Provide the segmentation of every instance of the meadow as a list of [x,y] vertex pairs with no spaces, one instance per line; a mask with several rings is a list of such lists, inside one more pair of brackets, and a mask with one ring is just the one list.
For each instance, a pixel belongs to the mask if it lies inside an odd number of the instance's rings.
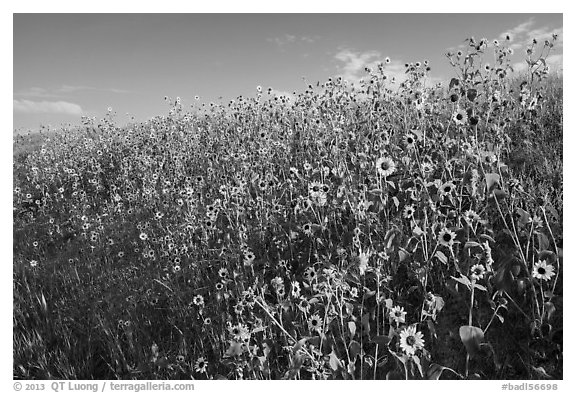
[[556,38],[526,48],[527,71],[512,72],[508,43],[469,39],[464,50],[446,55],[457,76],[434,86],[429,83],[430,64],[424,61],[406,64],[406,80],[393,83],[387,76],[386,61],[367,71],[357,86],[336,77],[314,84],[292,97],[275,95],[271,89],[258,87],[251,97],[239,97],[224,104],[195,102],[191,108],[167,96],[168,115],[117,127],[112,109],[102,120],[85,118],[79,130],[15,137],[13,168],[13,376],[18,379],[563,379],[563,145],[562,77],[552,73],[545,60]]

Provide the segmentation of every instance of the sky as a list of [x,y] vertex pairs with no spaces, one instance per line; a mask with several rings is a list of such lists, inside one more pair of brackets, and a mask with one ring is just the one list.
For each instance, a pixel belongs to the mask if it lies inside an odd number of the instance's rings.
[[201,102],[226,102],[240,95],[256,95],[256,86],[272,87],[277,94],[305,91],[307,84],[338,76],[355,82],[363,75],[363,69],[389,57],[392,62],[386,69],[390,76],[401,76],[406,62],[430,60],[432,82],[455,76],[444,54],[461,46],[467,37],[499,39],[512,32],[515,64],[521,69],[525,44],[535,37],[543,41],[554,33],[559,35],[559,40],[548,61],[561,70],[563,58],[563,14],[17,14],[13,14],[13,128],[15,132],[38,128],[43,125],[79,124],[81,116],[102,118],[110,106],[121,125],[133,116],[136,121],[144,121],[154,116],[167,114],[168,110],[164,97],[181,97],[183,105],[190,106],[198,95]]

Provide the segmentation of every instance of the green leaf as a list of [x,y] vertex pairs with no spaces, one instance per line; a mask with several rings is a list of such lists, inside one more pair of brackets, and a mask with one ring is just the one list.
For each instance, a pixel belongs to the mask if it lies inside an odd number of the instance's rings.
[[469,355],[473,356],[479,352],[480,345],[483,341],[484,337],[484,333],[480,328],[473,326],[461,326],[459,330],[460,337]]
[[399,261],[402,262],[408,258],[410,254],[409,252],[402,248],[399,248],[398,255],[399,253]]
[[487,190],[488,194],[495,186],[500,184],[500,178],[499,174],[493,173],[486,173],[485,175]]
[[329,358],[329,362],[330,366],[333,371],[337,371],[341,366],[342,368],[342,364],[340,360],[337,356],[334,350],[330,353]]
[[436,250],[435,257],[437,257],[442,263],[446,264],[448,263],[448,259],[444,253],[438,250],[437,252]]
[[419,226],[415,226],[413,229],[413,234],[417,237],[423,236],[424,232]]
[[492,243],[495,243],[495,240],[490,236],[486,234],[483,234],[479,235],[479,238],[483,240],[487,240]]
[[364,331],[365,334],[369,334],[370,330],[369,315],[370,314],[364,314],[361,321]]
[[473,241],[467,241],[464,246],[464,250],[467,250],[469,248],[476,247],[483,248],[481,244]]
[[412,359],[416,365],[418,369],[421,376],[424,377],[424,375],[421,363],[419,357],[415,356],[413,356]]
[[519,215],[520,216],[519,221],[519,225],[521,226],[525,226],[526,224],[530,223],[530,218],[531,218],[529,213],[521,208],[517,208],[517,212]]
[[242,344],[237,342],[231,342],[230,345],[225,354],[226,357],[230,357],[237,356],[241,355],[243,352],[242,348]]
[[472,285],[470,281],[466,276],[462,276],[458,278],[453,276],[451,276],[452,279],[464,285],[470,289],[471,289],[471,285]]
[[371,342],[372,342],[379,345],[387,345],[390,341],[391,339],[387,336],[381,335],[376,336],[372,337]]
[[545,319],[549,321],[552,315],[556,310],[556,309],[553,303],[551,302],[545,302],[544,305],[544,315]]
[[475,89],[468,89],[467,94],[467,98],[472,102],[476,99],[477,95],[477,90]]
[[356,325],[354,321],[350,321],[348,322],[348,326],[350,333],[350,338],[353,339],[355,335],[356,331]]
[[539,252],[541,252],[549,249],[549,241],[548,237],[544,234],[540,232],[535,232],[538,238],[538,246]]
[[440,377],[442,373],[446,368],[435,363],[432,363],[428,369],[426,373],[426,378],[429,380],[439,380]]
[[349,350],[352,361],[355,361],[357,356],[362,353],[361,344],[354,340],[352,340],[349,345]]

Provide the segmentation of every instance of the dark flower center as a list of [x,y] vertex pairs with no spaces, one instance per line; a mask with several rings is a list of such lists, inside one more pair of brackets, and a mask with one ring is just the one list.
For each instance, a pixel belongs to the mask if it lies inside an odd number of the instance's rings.
[[416,340],[414,336],[408,336],[406,340],[406,343],[411,346],[413,346],[416,342]]
[[445,233],[443,236],[443,240],[446,242],[449,242],[452,238],[452,237],[449,233]]
[[463,115],[459,113],[456,115],[456,119],[458,120],[462,120],[463,119]]
[[539,274],[544,275],[546,273],[546,269],[542,267],[539,267],[537,271],[538,271]]

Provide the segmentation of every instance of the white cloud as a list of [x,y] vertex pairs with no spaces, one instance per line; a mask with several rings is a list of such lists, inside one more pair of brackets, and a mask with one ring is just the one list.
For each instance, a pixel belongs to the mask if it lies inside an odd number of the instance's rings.
[[29,87],[31,88],[24,89],[19,91],[15,93],[15,95],[27,97],[42,98],[53,98],[58,96],[52,92],[51,92],[46,89],[38,87]]
[[62,101],[34,101],[23,99],[14,99],[13,102],[14,111],[19,113],[38,114],[60,114],[75,115],[79,116],[83,114],[83,110],[80,105],[73,103]]
[[298,42],[303,42],[308,44],[312,44],[318,40],[321,36],[299,36],[288,34],[286,34],[280,37],[267,38],[267,41],[273,43],[277,46],[282,49],[289,44],[294,44]]
[[333,57],[341,63],[337,66],[339,74],[344,79],[354,84],[367,76],[365,69],[367,67],[373,70],[377,68],[378,63],[383,63],[385,66],[384,73],[389,79],[394,78],[398,81],[405,80],[405,68],[404,63],[393,59],[389,64],[385,64],[385,58],[380,52],[374,50],[363,52],[358,52],[348,49],[342,49]]
[[531,43],[534,38],[541,44],[545,40],[552,40],[552,35],[554,34],[558,35],[558,39],[554,45],[561,48],[563,43],[562,37],[563,27],[553,28],[548,26],[533,28],[535,23],[534,18],[530,18],[528,21],[524,22],[509,30],[500,34],[499,39],[504,40],[508,34],[510,35],[512,40],[510,47],[515,50],[519,50],[524,48]]
[[[555,72],[557,71],[561,74],[563,71],[563,54],[556,54],[546,57],[546,63],[550,68],[551,72]],[[514,72],[518,73],[522,73],[528,70],[528,64],[525,60],[521,62],[513,63],[512,65]]]
[[509,30],[505,32],[504,32],[500,35],[500,39],[504,39],[507,35],[511,35],[511,39],[519,35],[522,35],[526,33],[534,23],[534,17],[531,17],[528,21],[524,22]]
[[114,93],[119,94],[128,93],[128,91],[126,90],[114,88],[104,88],[89,86],[61,85],[60,87],[48,89],[39,87],[32,87],[20,90],[14,93],[16,96],[33,98],[56,98],[65,96],[80,91],[93,91]]
[[112,88],[103,88],[88,86],[61,85],[61,87],[57,89],[58,92],[63,93],[70,93],[80,91],[97,91],[117,93],[128,93],[128,91],[127,90]]

